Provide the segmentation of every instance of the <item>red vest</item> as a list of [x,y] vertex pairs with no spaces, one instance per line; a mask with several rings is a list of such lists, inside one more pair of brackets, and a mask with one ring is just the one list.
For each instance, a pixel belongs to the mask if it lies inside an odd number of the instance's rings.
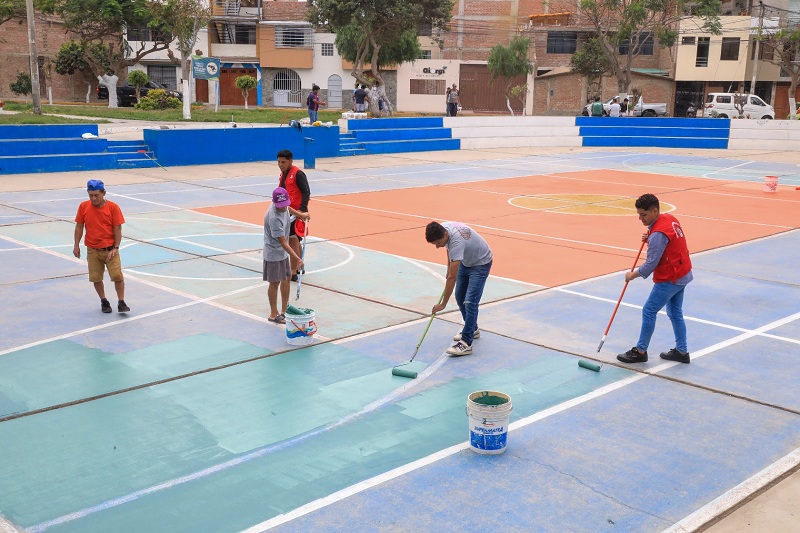
[[[298,211],[302,202],[302,193],[297,186],[296,181],[296,175],[299,170],[294,164],[287,173],[285,179],[281,174],[279,181],[279,185],[287,190],[291,202],[289,206]],[[295,233],[300,237],[304,236],[305,228],[305,222],[299,219],[295,220]]]
[[677,219],[669,214],[660,214],[651,228],[651,233],[660,232],[667,236],[669,241],[663,254],[653,273],[654,282],[674,282],[689,273],[692,267],[684,233]]

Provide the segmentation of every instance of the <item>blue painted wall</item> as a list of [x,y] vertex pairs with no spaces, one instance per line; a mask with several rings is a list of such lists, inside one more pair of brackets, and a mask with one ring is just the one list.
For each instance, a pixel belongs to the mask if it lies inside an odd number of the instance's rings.
[[339,128],[335,126],[331,127],[306,127],[300,131],[292,127],[254,127],[241,125],[236,128],[228,127],[216,129],[189,129],[171,130],[149,129],[144,130],[144,140],[158,161],[166,166],[201,165],[274,160],[278,151],[285,148],[292,152],[296,161],[305,157],[304,138],[309,137],[314,139],[315,157],[335,157],[339,155]]
[[60,125],[4,125],[0,126],[0,139],[48,139],[71,138],[80,138],[83,133],[91,133],[96,136],[98,135],[98,126],[95,124],[62,124]]
[[81,139],[52,139],[43,138],[41,139],[16,139],[10,140],[0,139],[0,156],[19,156],[65,154],[79,154],[102,153],[106,151],[108,140],[103,138]]

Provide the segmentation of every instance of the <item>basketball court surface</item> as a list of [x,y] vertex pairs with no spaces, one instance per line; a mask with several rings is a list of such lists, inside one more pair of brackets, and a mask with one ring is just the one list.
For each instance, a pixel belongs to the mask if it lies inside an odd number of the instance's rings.
[[[605,150],[565,148],[443,152],[319,160],[317,170],[306,170],[312,189],[305,272],[298,301],[292,283],[291,304],[314,309],[318,331],[314,345],[289,346],[284,327],[271,324],[261,265],[263,218],[279,173],[275,163],[21,176],[6,179],[0,194],[0,262],[3,333],[0,350],[0,526],[28,531],[473,531],[693,531],[800,463],[800,189],[800,156],[719,151]],[[645,364],[624,365],[615,358],[635,343],[652,279],[631,281],[603,348],[596,350],[638,251],[643,231],[632,202],[648,191],[684,226],[696,276],[686,290],[685,303],[691,365],[663,361],[658,354],[675,346],[669,321],[661,312]],[[444,285],[446,252],[425,242],[424,226],[432,220],[465,222],[487,239],[495,258],[483,297],[473,355],[452,359],[444,353],[462,324],[454,299],[435,317],[413,364],[417,379],[393,376],[390,369],[410,359]],[[102,314],[83,260],[72,257],[74,216],[88,180],[100,178],[126,217],[121,250],[130,313]],[[505,454],[479,455],[468,447],[466,396],[481,389],[505,392],[514,403]],[[777,193],[763,192],[767,174],[780,177]],[[605,363],[598,373],[577,366],[580,359]]]

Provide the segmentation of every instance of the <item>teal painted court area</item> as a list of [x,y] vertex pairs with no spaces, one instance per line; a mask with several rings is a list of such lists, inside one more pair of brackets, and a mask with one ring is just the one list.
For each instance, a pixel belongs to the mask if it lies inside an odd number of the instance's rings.
[[[544,175],[563,180],[564,194],[580,180],[571,173],[605,170],[632,199],[645,191],[637,173],[658,174],[659,195],[679,193],[676,216],[701,220],[719,232],[768,227],[768,237],[740,239],[693,254],[695,276],[684,303],[692,358],[690,366],[661,361],[657,353],[673,346],[667,316],[660,316],[647,364],[621,366],[614,357],[634,344],[651,280],[631,282],[601,354],[595,352],[623,284],[621,268],[555,285],[529,281],[533,267],[558,261],[539,252],[535,240],[581,252],[585,263],[597,262],[597,246],[628,264],[636,253],[619,247],[602,217],[564,214],[558,227],[537,227],[517,249],[524,262],[495,255],[496,268],[485,289],[474,355],[449,359],[444,353],[461,324],[454,302],[434,320],[412,366],[420,376],[413,380],[391,375],[391,368],[411,358],[444,282],[444,252],[431,261],[354,244],[355,237],[371,236],[369,226],[347,239],[330,239],[312,222],[300,299],[292,304],[315,309],[320,334],[311,347],[289,346],[284,328],[269,323],[265,283],[261,281],[261,225],[197,211],[226,204],[241,212],[266,199],[275,185],[277,168],[266,164],[260,172],[155,169],[141,180],[117,184],[107,177],[108,198],[120,204],[126,217],[122,254],[130,314],[102,314],[82,260],[72,257],[72,218],[85,190],[65,185],[33,192],[0,192],[0,321],[0,519],[27,531],[449,531],[481,529],[512,531],[691,531],[800,463],[800,268],[800,168],[797,164],[658,152],[567,150],[544,153],[439,153],[387,160],[339,159],[308,173],[316,204],[358,205],[361,192],[419,193],[420,208],[429,219],[443,219],[456,208],[422,200],[447,185],[456,204],[460,188],[498,197],[510,179]],[[479,389],[503,391],[514,401],[507,450],[500,456],[482,456],[467,448],[466,397]],[[485,220],[513,236],[531,212],[505,214],[463,211],[461,221]],[[734,199],[761,206],[744,212],[709,211]],[[770,196],[758,190],[764,175],[780,175],[780,192]],[[604,363],[599,374],[580,368],[577,362],[588,357]],[[582,243],[558,233],[567,226],[585,229]],[[634,215],[628,228],[632,248],[643,230]],[[377,235],[384,242],[401,241],[405,228]],[[373,205],[363,210],[396,221],[400,216]],[[722,181],[735,189],[715,190]]]

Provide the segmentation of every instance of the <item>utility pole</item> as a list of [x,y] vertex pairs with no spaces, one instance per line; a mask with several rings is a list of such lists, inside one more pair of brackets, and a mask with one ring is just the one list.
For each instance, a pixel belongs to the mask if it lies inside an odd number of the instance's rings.
[[[753,70],[750,90],[750,94],[755,94],[755,89],[757,77],[757,73],[759,57],[759,49],[760,39],[756,39],[755,44],[755,55],[753,65]],[[758,30],[757,36],[760,38],[762,33],[763,23],[764,10],[764,6],[763,1],[759,1],[760,7]]]
[[38,70],[38,57],[36,47],[35,35],[34,16],[33,0],[26,0],[27,22],[29,41],[30,66],[32,91],[33,113],[36,115],[41,115],[40,86]]

